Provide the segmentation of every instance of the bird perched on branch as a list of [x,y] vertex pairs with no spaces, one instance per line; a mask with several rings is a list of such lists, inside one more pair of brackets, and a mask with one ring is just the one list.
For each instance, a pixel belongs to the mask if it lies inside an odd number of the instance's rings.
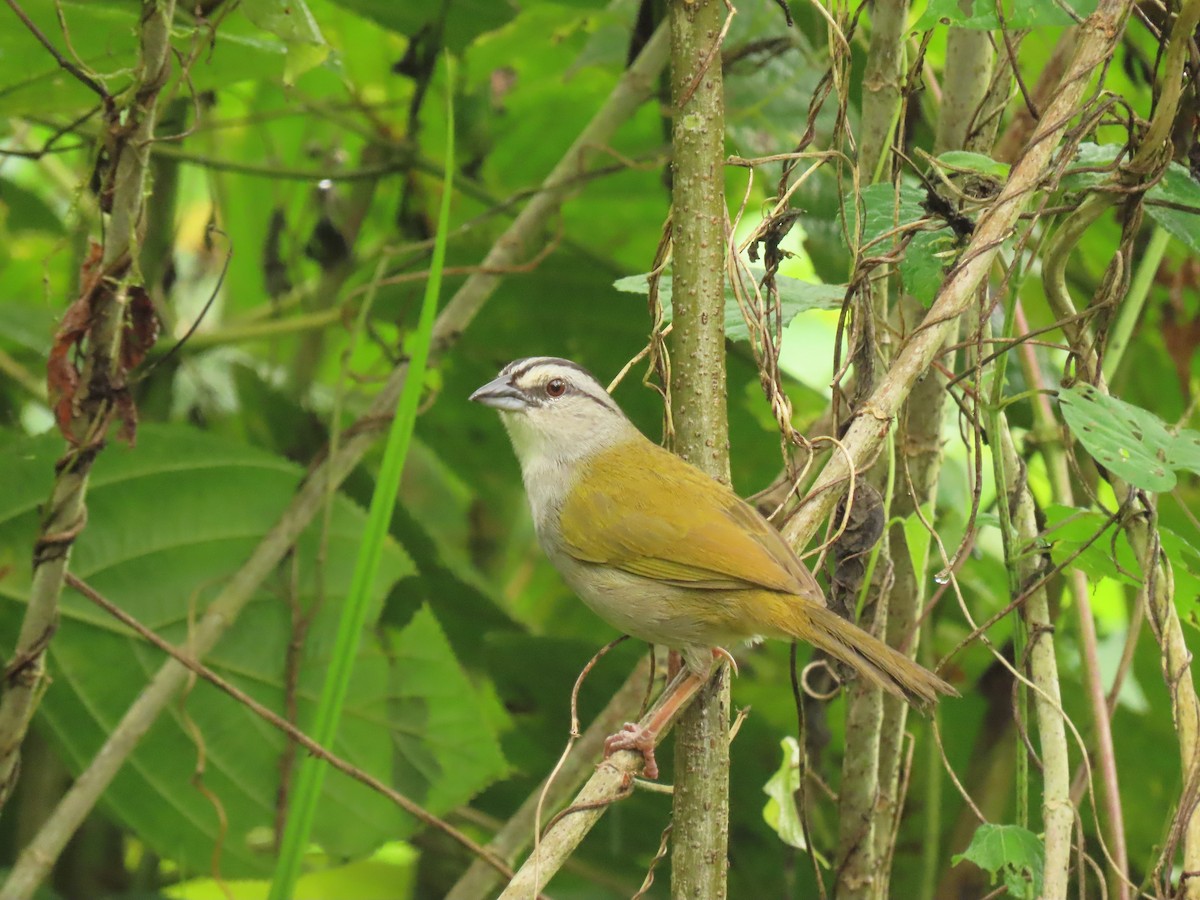
[[916,704],[932,703],[938,695],[957,693],[945,681],[828,608],[819,584],[776,530],[735,492],[644,437],[587,369],[563,358],[537,357],[513,361],[470,398],[498,410],[517,454],[540,545],[569,586],[604,620],[633,637],[679,650],[688,674],[676,684],[673,702],[659,705],[659,713],[645,728],[630,724],[606,743],[606,754],[625,749],[643,752],[647,778],[658,775],[652,751],[660,729],[706,680],[724,645],[758,636],[802,640],[842,662],[876,686]]

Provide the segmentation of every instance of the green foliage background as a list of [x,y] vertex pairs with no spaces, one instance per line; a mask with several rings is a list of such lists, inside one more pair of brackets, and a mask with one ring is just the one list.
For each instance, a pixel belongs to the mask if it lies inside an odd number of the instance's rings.
[[[186,647],[191,622],[277,519],[314,458],[364,410],[416,322],[441,187],[439,160],[447,127],[438,98],[454,90],[459,151],[445,294],[453,294],[602,102],[627,63],[638,3],[480,0],[246,0],[178,10],[173,40],[178,56],[153,151],[149,225],[139,264],[164,330],[133,386],[141,421],[136,447],[109,444],[97,462],[71,570],[170,641]],[[465,398],[513,357],[569,356],[608,380],[645,346],[651,323],[644,296],[613,285],[650,268],[669,206],[665,104],[646,102],[574,188],[550,231],[531,244],[474,321],[433,364],[337,752],[484,842],[553,767],[567,735],[569,690],[581,666],[611,633],[569,593],[535,547],[516,464],[498,421]],[[62,445],[47,406],[43,375],[55,325],[75,295],[102,218],[89,184],[103,138],[95,100],[5,8],[0,14],[0,650],[9,655],[29,593],[29,552]],[[56,871],[52,889],[69,896],[198,896],[270,872],[284,739],[228,697],[199,681],[152,728]],[[368,456],[207,661],[253,696],[306,724],[349,576],[378,460]],[[69,590],[48,661],[51,676],[18,792],[0,819],[0,853],[9,865],[72,775],[80,772],[165,657]],[[842,197],[862,204],[864,241],[924,216],[922,183],[910,177],[849,193],[825,166],[800,193],[783,275],[797,280],[780,361],[801,432],[828,408],[839,302],[856,260],[843,236]],[[1112,391],[1166,423],[1196,426],[1198,188],[1183,154],[1159,184],[1138,247],[1157,223],[1171,236]],[[791,3],[792,29],[776,2],[741,3],[726,41],[727,150],[745,158],[795,147],[829,59],[825,22],[809,3]],[[735,706],[752,709],[733,745],[730,897],[815,895],[810,857],[781,839],[762,814],[783,741],[797,730],[784,645],[750,650],[733,690]],[[441,897],[470,862],[463,851],[355,782],[332,775],[318,816],[316,868],[332,868],[314,897]],[[1149,877],[1181,788],[1176,738],[1154,641],[1143,627],[1112,716],[1132,880]],[[1025,746],[1008,718],[1010,685],[987,645],[973,640],[943,670],[962,693],[938,718],[946,761],[996,825],[1017,821],[1013,761]],[[1078,452],[1099,501],[1085,510],[1054,506],[1036,440],[1028,440],[1030,486],[1045,508],[1052,558],[1088,572],[1106,684],[1129,637],[1140,576],[1129,548],[1097,509],[1112,496]],[[931,723],[911,718],[919,748],[894,856],[893,897],[987,889],[988,875],[950,856],[966,852],[978,824],[938,763],[924,764]],[[643,880],[669,816],[669,797],[638,791],[608,812],[551,892],[558,898],[629,897]],[[60,50],[118,96],[137,60],[139,5],[128,0],[25,0],[19,5]],[[746,496],[769,485],[781,468],[780,438],[746,342],[730,344],[729,395],[734,486]],[[1191,621],[1200,584],[1194,447],[1158,506],[1181,617]],[[1010,601],[990,482],[985,475],[976,545],[956,577],[975,622],[999,613]],[[933,526],[950,553],[966,531],[973,465],[950,413]],[[1008,25],[1032,29],[1020,45],[1019,70],[1033,82],[1070,20],[1059,3],[1012,0]],[[1143,117],[1151,110],[1154,37],[1132,26],[1104,85]],[[950,229],[932,227],[915,238],[898,270],[903,289],[928,304],[956,247]],[[945,75],[946,16],[967,28],[997,29],[994,13],[934,2],[913,6],[909,30],[933,29],[925,61],[931,79]],[[1087,231],[1067,270],[1072,290],[1090,296],[1119,244],[1121,222],[1109,215]],[[1056,631],[1064,708],[1092,747],[1074,616],[1063,615]],[[1096,129],[1052,200],[1068,204],[1097,183],[1085,167],[1112,163],[1124,138],[1110,122]],[[609,655],[584,686],[579,703],[586,726],[644,651],[628,642]],[[614,395],[648,435],[661,435],[661,401],[636,366]],[[932,661],[952,652],[971,628],[947,596],[925,632]],[[932,148],[938,96],[917,90],[902,124],[907,147]],[[844,747],[841,699],[825,712],[828,740],[812,768],[835,791]],[[813,849],[834,856],[837,806],[818,793],[810,811]],[[1024,374],[1012,364],[1005,392],[1010,420],[1023,438],[1033,426]],[[853,41],[845,111],[858,120],[870,10]],[[1054,324],[1035,277],[1018,283],[1031,331]],[[749,190],[747,221],[765,209],[780,168],[764,165]],[[1005,166],[963,154],[944,162],[999,184]],[[1046,383],[1057,387],[1067,355],[1056,345],[1036,349]],[[1089,852],[1098,859],[1097,820],[1085,795],[1078,820]],[[1011,653],[1013,621],[1003,616],[987,631],[991,647]],[[818,150],[833,138],[835,101],[815,117]],[[728,168],[731,201],[747,192],[747,169]],[[462,60],[452,86],[439,59],[446,49]],[[358,341],[351,340],[366,294],[374,290]],[[1007,882],[1025,863],[1000,853]],[[372,868],[343,865],[376,853]],[[1053,597],[1071,605],[1057,577]]]

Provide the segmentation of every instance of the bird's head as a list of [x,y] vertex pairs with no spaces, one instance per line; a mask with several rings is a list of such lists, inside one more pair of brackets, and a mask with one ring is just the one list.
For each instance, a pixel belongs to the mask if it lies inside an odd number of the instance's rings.
[[596,378],[580,365],[565,359],[550,357],[532,357],[513,361],[503,368],[497,377],[474,392],[470,399],[497,409],[510,435],[517,455],[523,467],[541,462],[563,463],[581,460],[639,433]]

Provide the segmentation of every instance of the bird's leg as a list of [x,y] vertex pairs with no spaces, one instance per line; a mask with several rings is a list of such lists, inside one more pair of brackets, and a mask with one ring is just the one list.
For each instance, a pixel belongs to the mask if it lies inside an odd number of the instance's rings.
[[[690,701],[707,681],[712,670],[711,665],[706,672],[698,674],[687,668],[680,672],[660,697],[651,712],[649,720],[646,724],[626,723],[621,730],[605,739],[604,758],[608,758],[615,752],[626,750],[642,753],[644,761],[643,777],[652,780],[657,779],[659,772],[655,758],[654,751],[661,732]],[[736,673],[736,665],[727,651],[718,647],[711,652],[714,660],[723,658],[728,660]]]

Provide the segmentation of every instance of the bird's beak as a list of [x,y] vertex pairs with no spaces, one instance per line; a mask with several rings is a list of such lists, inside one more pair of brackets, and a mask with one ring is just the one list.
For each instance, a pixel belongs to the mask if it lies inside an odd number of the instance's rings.
[[528,402],[524,394],[510,383],[504,376],[500,376],[487,383],[475,391],[469,399],[500,410],[514,412],[528,408]]

